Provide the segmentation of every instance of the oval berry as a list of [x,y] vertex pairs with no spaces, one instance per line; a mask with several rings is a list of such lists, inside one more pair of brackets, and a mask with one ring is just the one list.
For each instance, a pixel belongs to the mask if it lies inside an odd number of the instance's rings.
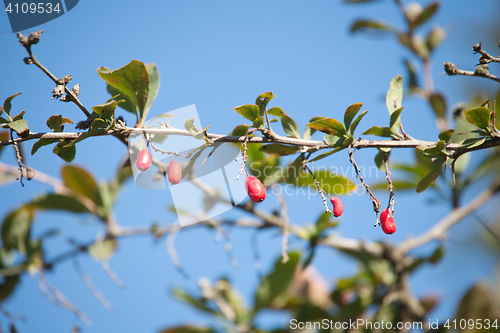
[[389,208],[385,208],[380,215],[380,221],[383,232],[387,234],[392,234],[396,231],[396,227],[394,219],[392,215],[392,210]]
[[151,164],[152,158],[151,153],[146,149],[144,149],[139,152],[138,157],[136,164],[138,170],[141,171],[146,171],[149,167]]
[[177,184],[181,181],[182,177],[182,169],[180,164],[176,161],[172,161],[169,165],[168,170],[168,181],[173,185]]
[[266,197],[266,191],[263,185],[259,179],[253,176],[248,176],[245,182],[245,188],[251,200],[257,203],[262,202]]
[[333,213],[335,217],[338,217],[342,215],[343,211],[343,204],[341,200],[339,198],[335,197],[331,197],[331,202],[333,205]]

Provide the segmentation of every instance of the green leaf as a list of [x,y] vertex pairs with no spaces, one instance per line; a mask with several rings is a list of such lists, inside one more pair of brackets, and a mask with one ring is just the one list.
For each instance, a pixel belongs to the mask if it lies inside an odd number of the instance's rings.
[[28,205],[31,207],[39,209],[52,210],[60,210],[78,213],[84,213],[89,212],[87,208],[76,199],[73,197],[64,195],[56,194],[44,194],[37,197]]
[[264,145],[258,150],[262,151],[267,154],[274,156],[282,156],[294,154],[298,152],[299,148],[295,146],[291,146],[282,144],[266,144],[268,145]]
[[70,119],[66,118],[64,118],[60,115],[52,115],[46,122],[48,127],[56,133],[63,132],[64,126],[62,125],[68,123],[72,124],[73,123]]
[[394,29],[386,24],[382,22],[378,21],[366,20],[358,20],[354,22],[355,23],[351,26],[350,31],[351,33],[362,32],[394,32]]
[[323,118],[307,124],[306,126],[310,127],[321,132],[326,133],[331,135],[335,135],[340,137],[346,134],[345,128],[343,124],[336,120],[332,118]]
[[116,88],[122,95],[126,96],[139,111],[139,119],[143,119],[145,115],[145,108],[148,97],[150,80],[148,72],[143,62],[132,60],[130,63],[116,70],[110,70],[107,68],[102,67],[98,69],[98,75],[110,85]]
[[400,115],[404,107],[400,107],[393,112],[390,117],[390,127],[392,131],[392,132],[397,133],[399,132],[399,127],[395,127],[401,124]]
[[275,94],[274,96],[272,92],[267,92],[258,96],[256,100],[256,105],[258,106],[259,110],[259,116],[263,116],[265,113],[265,109],[270,100],[274,98]]
[[273,300],[277,298],[280,294],[286,290],[293,277],[297,263],[298,263],[300,255],[296,251],[288,254],[290,260],[286,263],[282,263],[280,258],[275,264],[273,271],[263,279],[255,294],[255,298],[254,313],[258,312],[262,308],[270,307]]
[[33,210],[26,207],[20,207],[7,215],[3,221],[1,229],[1,235],[3,247],[7,250],[17,250],[26,254],[29,247],[31,225],[34,217]]
[[351,123],[354,118],[361,108],[362,107],[362,103],[357,103],[349,106],[346,110],[344,116],[344,120],[345,128],[349,130],[350,129]]
[[284,130],[288,137],[296,138],[300,139],[300,137],[301,137],[299,128],[297,124],[291,117],[286,114],[284,114],[281,118],[282,125]]
[[13,117],[12,116],[12,121],[14,121],[18,120],[23,119],[23,117],[25,113],[24,109],[22,112],[17,115]]
[[[208,147],[208,143],[204,143],[201,147],[197,148],[199,151],[191,157],[188,163],[182,170],[182,179],[186,179],[185,178],[191,171],[196,161],[204,150]],[[249,145],[252,146],[254,145]]]
[[213,315],[218,313],[212,309],[201,299],[200,300],[184,291],[184,290],[178,288],[174,288],[172,292],[173,296],[183,302],[194,307],[195,308],[202,311]]
[[420,193],[424,191],[433,184],[441,172],[442,167],[443,163],[440,163],[434,167],[429,174],[426,175],[418,184],[416,189],[417,193]]
[[300,131],[298,126],[296,122],[286,113],[279,107],[273,107],[268,110],[268,114],[280,117],[281,119],[283,129],[287,135],[289,137],[300,138]]
[[195,138],[199,140],[203,140],[207,141],[206,134],[206,132],[211,125],[208,126],[200,130],[194,125],[194,118],[190,118],[192,119],[188,119],[185,123],[185,127],[188,132]]
[[[403,96],[403,79],[401,75],[397,75],[391,80],[390,84],[390,88],[386,95],[386,105],[390,115],[392,116],[393,113],[401,107],[402,100]],[[395,128],[399,129],[394,133],[399,135],[400,122],[396,122],[391,128]]]
[[413,62],[409,61],[410,60],[404,59],[404,64],[408,71],[409,80],[408,81],[408,87],[410,91],[410,92],[414,90],[419,89],[419,85],[417,75],[417,69]]
[[345,146],[340,146],[332,150],[325,153],[323,153],[319,155],[314,158],[307,161],[309,163],[311,163],[325,158],[346,148]]
[[184,325],[180,326],[164,329],[159,332],[160,333],[217,333],[217,331],[207,327],[200,327],[188,325]]
[[250,127],[249,125],[240,125],[236,127],[235,127],[232,132],[231,135],[234,136],[246,136],[247,132]]
[[389,152],[385,152],[379,149],[378,148],[378,152],[376,156],[375,157],[375,163],[379,169],[385,172],[384,156],[387,154],[388,159],[390,155],[390,150]]
[[97,184],[93,176],[89,172],[82,168],[78,166],[72,165],[64,165],[61,170],[61,174],[64,185],[77,193],[81,194],[86,197],[92,200],[96,205],[100,205],[101,201],[98,190]]
[[[495,325],[497,322],[497,317],[493,315],[492,302],[493,304],[492,295],[493,291],[491,286],[484,282],[479,282],[470,288],[465,294],[461,300],[458,307],[456,317],[457,322],[463,320],[467,321],[469,319],[474,318],[495,319]],[[487,332],[486,328],[484,331]],[[491,316],[491,318],[487,317]]]
[[[0,131],[0,143],[1,141],[5,141],[9,140],[10,136],[9,135],[9,131]],[[0,155],[2,151],[5,146],[0,146]]]
[[244,105],[233,108],[233,110],[234,110],[247,119],[253,121],[258,117],[260,116],[259,112],[259,108],[257,105],[247,104],[248,105]]
[[62,140],[54,147],[53,152],[54,153],[60,157],[66,162],[68,163],[72,162],[76,155],[76,148],[69,139],[66,139]]
[[445,251],[443,246],[439,246],[431,255],[428,259],[429,262],[434,264],[441,260],[441,259],[443,256]]
[[337,147],[341,146],[344,140],[341,137],[334,135],[325,134],[324,137],[324,141],[331,147]]
[[448,129],[450,130],[446,130],[440,133],[438,137],[439,139],[440,140],[445,141],[447,144],[450,141],[455,131],[452,129]]
[[[394,180],[392,181],[394,189],[399,192],[399,191],[415,189],[416,185],[416,183],[408,181],[404,181]],[[388,185],[387,181],[382,181],[382,182],[370,185],[370,189],[373,190],[388,190]]]
[[472,138],[466,139],[461,142],[461,146],[464,147],[466,147],[470,149],[481,145],[485,142],[487,138],[483,137],[484,138]]
[[285,114],[285,113],[282,108],[278,107],[273,107],[267,110],[268,114],[268,115],[272,115],[280,117]]
[[[356,186],[348,179],[338,175],[336,173],[321,168],[316,171],[312,170],[314,175],[319,183],[321,188],[326,192],[332,195],[339,195],[346,194],[352,191]],[[293,185],[300,186],[307,186],[313,189],[317,189],[313,178],[309,172],[303,171],[299,178]],[[338,150],[344,149],[344,147],[339,147]]]
[[253,125],[254,128],[262,129],[266,128],[264,126],[264,118],[263,116],[259,116],[254,120]]
[[149,76],[149,90],[145,107],[145,111],[143,117],[145,119],[150,109],[153,102],[156,98],[159,90],[160,83],[160,79],[159,72],[156,65],[157,64],[149,63],[145,65],[145,66]]
[[436,116],[442,119],[446,118],[445,117],[446,109],[446,101],[443,95],[438,93],[434,93],[429,97],[429,101]]
[[19,120],[16,120],[3,125],[4,126],[6,126],[17,132],[18,134],[24,131],[27,127],[27,121],[23,119]]
[[467,120],[468,121],[472,124],[478,127],[487,131],[489,131],[488,128],[490,120],[490,111],[485,107],[480,107],[472,109],[471,109],[464,112],[464,114]]
[[435,145],[428,147],[424,147],[420,146],[416,148],[420,149],[424,156],[430,157],[434,157],[447,156],[448,154],[446,150],[446,143],[444,140],[439,140]]
[[425,8],[425,9],[416,19],[412,24],[413,28],[416,28],[424,23],[432,17],[435,13],[439,6],[439,3],[435,2]]
[[[16,274],[12,276],[6,276],[6,274],[2,274],[0,275],[3,275],[3,280],[0,284],[0,302],[2,302],[8,298],[12,293],[14,291],[20,280],[19,275]],[[13,268],[12,265],[11,267],[5,268],[0,269],[2,272],[6,269]],[[24,271],[24,269],[21,270]],[[18,267],[20,266],[15,266]]]
[[[3,107],[3,112],[4,110],[7,115],[9,119],[10,117],[10,113],[12,105],[11,106],[11,101],[17,96],[23,93],[21,92],[16,94],[15,94],[7,98],[4,102]],[[0,113],[1,115],[1,111]]]
[[73,140],[68,142],[67,139],[64,146],[65,148],[69,148],[74,147],[75,144],[89,137],[94,136],[101,134],[105,132],[108,125],[103,119],[97,118],[92,122],[88,131],[83,133]]
[[[303,139],[308,140],[311,138],[312,134],[313,134],[317,131],[316,130],[310,127],[306,127],[303,134]],[[313,122],[320,119],[322,119],[325,117],[321,117],[317,116],[310,119],[309,123]]]
[[95,259],[99,261],[103,261],[107,260],[112,257],[116,249],[117,245],[115,238],[106,238],[102,240],[99,240],[91,245],[89,247],[88,251],[91,256]]
[[358,125],[363,118],[368,112],[368,110],[364,111],[360,114],[359,115],[352,123],[349,129],[348,130],[347,134],[350,135],[354,135],[354,131],[355,131]]
[[131,97],[128,96],[120,90],[108,84],[107,87],[107,92],[111,94],[113,97],[111,98],[112,100],[121,101],[118,105],[119,106],[123,109],[137,116],[138,118],[137,111],[137,106],[131,101]]
[[428,34],[425,41],[425,45],[427,49],[431,52],[442,43],[446,36],[446,32],[443,28],[439,26],[436,26],[432,28],[432,29]]
[[365,135],[373,135],[383,137],[392,137],[393,133],[394,134],[390,128],[388,127],[383,127],[373,126],[367,130],[362,134]]
[[41,139],[40,139],[33,144],[31,152],[31,155],[34,155],[38,150],[40,148],[43,146],[49,145],[55,142],[57,142],[60,140],[58,139],[53,139],[43,138]]
[[118,105],[118,103],[115,99],[111,101],[104,104],[97,105],[92,107],[92,110],[96,113],[103,119],[108,121],[108,123],[114,122],[114,118],[115,110]]

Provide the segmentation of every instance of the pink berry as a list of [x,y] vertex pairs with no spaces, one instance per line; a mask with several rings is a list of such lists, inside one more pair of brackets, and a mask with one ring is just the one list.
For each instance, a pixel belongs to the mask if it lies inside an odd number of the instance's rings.
[[333,213],[335,217],[338,217],[342,215],[343,211],[343,204],[341,200],[339,198],[335,197],[331,197],[331,202],[333,205]]
[[253,176],[248,176],[245,182],[245,188],[251,200],[257,203],[262,202],[266,197],[266,191],[263,185],[259,179]]
[[396,227],[394,219],[392,214],[392,210],[389,208],[387,208],[381,212],[380,217],[380,221],[383,232],[387,234],[391,234],[395,233],[396,229]]
[[172,161],[169,165],[168,170],[168,181],[173,185],[177,184],[181,181],[182,177],[182,169],[180,164],[176,161]]
[[138,157],[136,164],[138,170],[141,171],[146,171],[149,167],[151,164],[152,158],[151,153],[146,149],[144,149],[139,152]]

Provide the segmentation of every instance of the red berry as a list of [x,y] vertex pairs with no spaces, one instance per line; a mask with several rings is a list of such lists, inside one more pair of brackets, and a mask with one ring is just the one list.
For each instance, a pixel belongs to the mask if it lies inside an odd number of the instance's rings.
[[341,200],[339,198],[335,197],[331,197],[331,202],[333,205],[333,213],[335,217],[338,217],[342,215],[343,211],[343,204]]
[[396,227],[394,219],[392,214],[392,210],[389,208],[387,208],[381,212],[380,217],[380,221],[383,232],[387,234],[392,234],[396,231]]
[[245,182],[245,188],[248,194],[252,201],[257,202],[255,203],[262,202],[266,197],[266,191],[263,185],[259,179],[253,176],[248,176]]
[[136,164],[138,170],[141,171],[146,171],[149,167],[151,164],[152,158],[151,153],[146,149],[144,149],[139,152],[138,157]]
[[180,164],[176,161],[172,161],[169,165],[168,170],[168,181],[173,185],[177,184],[181,181],[182,177],[182,169]]

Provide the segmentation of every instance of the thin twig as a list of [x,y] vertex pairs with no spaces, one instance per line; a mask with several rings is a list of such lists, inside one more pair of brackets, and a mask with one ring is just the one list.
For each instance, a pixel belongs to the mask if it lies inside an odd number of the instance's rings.
[[45,278],[43,271],[40,271],[38,274],[39,286],[42,293],[49,301],[73,313],[79,317],[88,327],[92,326],[91,320],[78,308],[74,305],[53,285],[47,280]]
[[[241,174],[245,171],[247,176],[249,176],[248,170],[246,168],[247,152],[248,148],[247,145],[249,140],[250,134],[256,131],[258,129],[254,128],[252,129],[248,129],[247,133],[243,142],[243,156],[241,157],[242,161],[241,163],[242,165],[236,178],[238,180]],[[239,159],[235,159],[236,161]]]
[[384,154],[384,164],[385,168],[386,178],[388,182],[388,188],[390,192],[390,195],[388,201],[388,209],[390,206],[393,213],[394,211],[394,203],[395,205],[394,198],[394,187],[392,181],[390,177],[391,173],[389,170],[388,163],[388,155],[385,151]]
[[77,257],[75,255],[73,258],[73,265],[75,269],[87,288],[103,307],[110,312],[115,312],[111,303],[104,295],[94,284],[89,274],[86,273],[81,267]]
[[445,62],[444,65],[445,72],[450,76],[456,75],[473,76],[487,78],[495,81],[500,83],[500,78],[486,71],[478,71],[476,70],[475,72],[464,70],[458,69],[455,64],[449,62]]
[[278,200],[281,206],[280,210],[280,214],[282,221],[283,219],[282,236],[282,244],[281,248],[282,254],[282,261],[280,262],[284,263],[288,262],[289,258],[287,251],[288,247],[288,236],[289,230],[288,232],[289,219],[287,213],[287,204],[285,200],[282,195],[278,195]]
[[110,278],[119,288],[124,289],[125,287],[125,285],[120,279],[109,264],[109,262],[105,260],[101,260],[100,262],[103,268]]
[[[21,183],[22,187],[24,187],[23,178],[23,167],[27,168],[22,164],[22,158],[19,147],[18,148],[18,143],[14,143],[13,145],[16,155],[17,162],[18,166],[18,171],[19,169],[20,174],[19,178],[15,178]],[[14,131],[11,128],[10,132],[11,140],[14,141],[13,134]]]
[[181,227],[180,224],[175,226],[167,235],[166,242],[166,248],[167,252],[169,255],[174,266],[186,279],[190,277],[189,276],[185,270],[183,268],[181,264],[179,256],[176,249],[175,248],[175,239]]
[[[314,183],[315,184],[317,188],[319,193],[321,194],[326,213],[327,213],[331,214],[332,213],[328,206],[327,201],[325,194],[327,194],[321,187],[320,183],[319,182],[316,178],[314,174],[310,169],[307,164],[305,158],[302,162],[302,164],[303,168],[307,170],[309,172],[313,179]],[[304,159],[304,155],[302,155],[303,157]]]
[[[61,84],[60,80],[56,77],[46,68],[38,61],[32,52],[31,49],[32,44],[35,44],[38,40],[33,43],[27,40],[24,44],[22,40],[24,36],[18,32],[17,34],[21,42],[21,45],[25,47],[29,55],[29,58],[33,64],[34,64],[39,68],[57,85]],[[72,91],[64,83],[65,92],[71,101],[76,104],[87,117],[90,117],[90,113],[87,110],[79,100],[75,93]],[[43,30],[37,32],[40,36],[43,31]],[[30,39],[32,34],[37,34],[35,33],[30,33]]]
[[473,49],[474,53],[480,53],[481,55],[480,60],[480,64],[487,64],[491,62],[500,62],[500,57],[494,57],[492,56],[484,50],[482,48],[481,43],[479,43],[474,45],[473,44]]
[[14,321],[19,320],[23,322],[25,322],[27,321],[26,317],[25,317],[21,315],[12,313],[6,310],[1,306],[0,307],[0,313],[2,313],[5,317],[9,318],[10,321]]
[[165,151],[156,147],[151,139],[149,139],[149,144],[153,149],[155,152],[159,152],[163,154],[169,155],[180,156],[187,158],[189,157],[186,155],[181,154],[181,153],[169,151]]
[[483,205],[489,199],[500,190],[500,179],[496,179],[489,188],[485,190],[474,199],[464,206],[455,208],[446,216],[442,219],[430,229],[423,234],[415,238],[411,238],[404,241],[399,247],[399,251],[404,254],[408,253],[411,250],[436,239],[443,239],[446,235],[448,229],[473,212]]
[[496,241],[499,246],[500,244],[500,236],[485,222],[476,214],[472,215],[476,218],[485,229]]
[[360,173],[361,171],[357,164],[356,163],[353,156],[356,149],[356,147],[354,151],[351,151],[351,145],[349,145],[348,148],[349,157],[350,161],[354,168],[356,173],[356,176],[369,194],[370,195],[370,199],[372,202],[374,210],[376,213],[376,220],[375,227],[378,223],[378,214],[380,210],[380,200],[375,197],[369,188],[369,185],[366,184],[363,178]]

